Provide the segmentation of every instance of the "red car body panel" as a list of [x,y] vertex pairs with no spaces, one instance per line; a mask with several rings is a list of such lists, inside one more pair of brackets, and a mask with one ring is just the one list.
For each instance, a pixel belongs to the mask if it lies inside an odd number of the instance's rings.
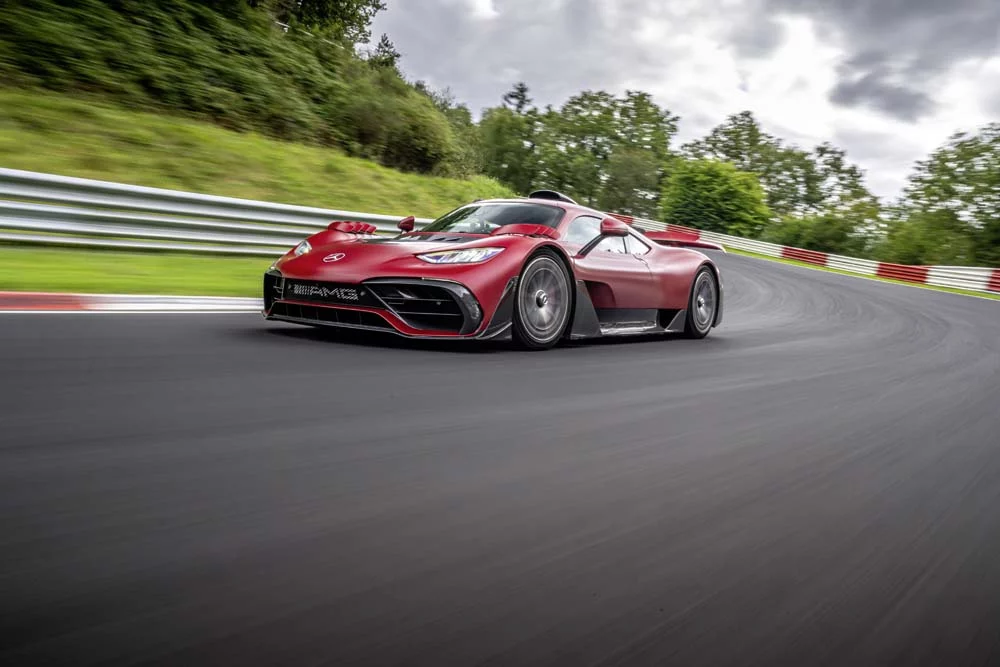
[[[510,224],[486,234],[412,231],[393,237],[376,237],[364,223],[337,223],[307,238],[311,250],[297,257],[291,250],[273,264],[265,280],[265,318],[326,325],[333,322],[313,321],[319,307],[375,315],[400,335],[418,337],[476,338],[503,327],[503,318],[509,321],[511,291],[527,259],[543,247],[555,252],[564,261],[576,288],[576,308],[581,308],[580,300],[589,301],[591,310],[605,318],[617,311],[641,311],[683,312],[688,307],[694,276],[702,266],[710,265],[718,281],[720,306],[715,325],[721,320],[722,279],[710,257],[689,248],[661,246],[651,234],[644,238],[650,250],[641,255],[593,250],[581,256],[582,245],[565,241],[568,226],[580,216],[604,216],[599,212],[570,202],[523,200],[490,200],[484,203],[532,203],[561,208],[565,213],[555,228],[531,224]],[[460,330],[415,324],[414,319],[388,305],[384,292],[388,289],[407,289],[406,285],[423,285],[468,291],[476,303],[456,296],[468,320],[469,311],[482,310],[478,321]],[[312,284],[353,287],[377,295],[377,303],[333,303],[298,297],[284,289],[299,280]],[[421,259],[416,255],[476,248],[502,248],[501,252],[486,261],[466,264],[433,264]],[[277,289],[273,282],[281,281],[277,297],[267,291]]]

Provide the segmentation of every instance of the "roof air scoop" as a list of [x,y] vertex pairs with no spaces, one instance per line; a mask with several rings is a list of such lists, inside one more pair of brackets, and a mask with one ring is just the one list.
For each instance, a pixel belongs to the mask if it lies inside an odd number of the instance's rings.
[[572,204],[576,204],[576,202],[564,194],[551,190],[538,190],[529,194],[529,199],[542,199],[566,202]]

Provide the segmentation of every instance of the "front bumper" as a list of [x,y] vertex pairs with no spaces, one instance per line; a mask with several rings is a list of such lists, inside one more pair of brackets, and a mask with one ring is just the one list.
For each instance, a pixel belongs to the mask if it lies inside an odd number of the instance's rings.
[[[484,309],[470,289],[457,281],[423,278],[376,278],[355,284],[337,283],[286,278],[276,268],[265,273],[263,286],[264,306],[263,314],[266,319],[345,328],[382,331],[415,338],[493,338],[506,329],[496,316],[503,318],[503,308],[498,308],[491,320],[486,321]],[[512,292],[512,283],[503,295],[508,298]]]

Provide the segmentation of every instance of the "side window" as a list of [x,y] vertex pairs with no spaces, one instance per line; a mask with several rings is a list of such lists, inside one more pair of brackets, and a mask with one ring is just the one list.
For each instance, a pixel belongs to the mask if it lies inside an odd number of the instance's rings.
[[651,249],[646,243],[630,233],[630,236],[626,237],[627,241],[628,252],[633,255],[640,256],[649,253]]
[[620,254],[629,254],[625,244],[625,237],[617,237],[607,236],[594,248],[593,252],[601,252],[601,251]]
[[584,245],[596,237],[600,234],[600,219],[593,216],[580,216],[570,222],[567,228],[566,235],[564,239],[566,243],[578,245]]

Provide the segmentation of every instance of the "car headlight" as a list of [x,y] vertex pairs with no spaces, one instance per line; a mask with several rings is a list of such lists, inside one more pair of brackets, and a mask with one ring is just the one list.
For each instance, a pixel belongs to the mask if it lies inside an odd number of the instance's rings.
[[437,264],[452,264],[475,263],[484,262],[494,257],[502,252],[505,249],[501,247],[478,247],[458,250],[435,252],[417,255],[418,258],[426,262]]
[[307,240],[302,240],[293,250],[294,256],[299,256],[307,253],[312,250],[311,246]]

